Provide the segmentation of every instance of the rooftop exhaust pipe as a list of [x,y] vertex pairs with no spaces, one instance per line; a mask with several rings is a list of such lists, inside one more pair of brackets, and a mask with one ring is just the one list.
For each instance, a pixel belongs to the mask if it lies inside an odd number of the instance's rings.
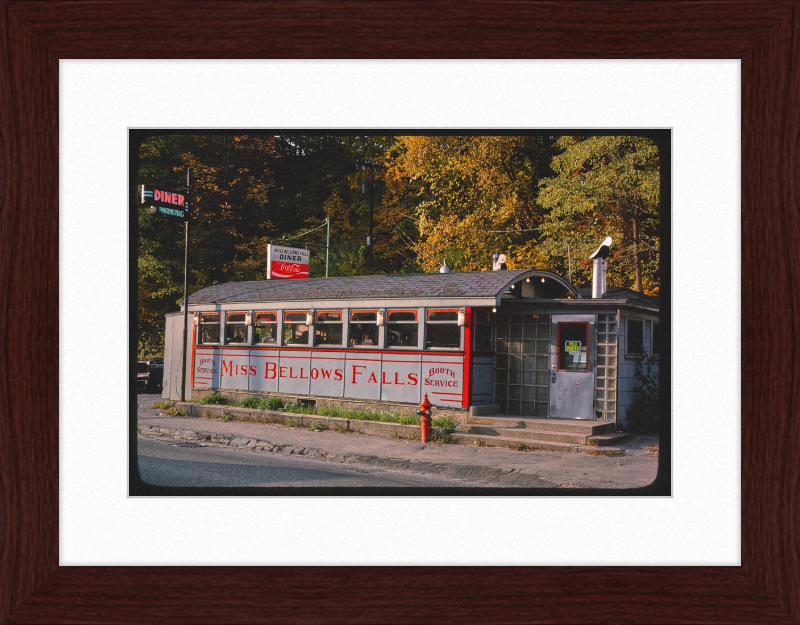
[[503,270],[507,269],[506,262],[506,257],[504,254],[496,253],[492,257],[492,268],[494,271],[499,270]]
[[612,239],[609,235],[603,242],[594,253],[590,255],[589,259],[593,260],[593,271],[592,294],[592,298],[602,298],[606,291],[606,281],[607,263],[606,259],[610,252],[610,246],[612,243]]

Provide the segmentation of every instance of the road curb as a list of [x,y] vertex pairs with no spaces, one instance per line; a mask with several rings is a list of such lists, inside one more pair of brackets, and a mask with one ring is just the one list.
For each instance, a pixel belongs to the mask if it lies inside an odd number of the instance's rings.
[[[312,415],[238,407],[226,405],[200,404],[189,402],[176,402],[174,407],[185,412],[194,417],[246,422],[279,424],[291,427],[298,426],[309,428],[318,423],[327,430],[354,432],[397,439],[420,440],[420,427],[416,425],[405,425],[393,423]],[[432,436],[444,438],[448,432],[442,428],[432,428]]]
[[543,480],[535,475],[523,473],[513,469],[504,469],[480,466],[418,461],[402,458],[391,458],[362,454],[336,455],[317,448],[297,446],[290,444],[275,444],[268,441],[244,436],[228,435],[185,429],[156,426],[138,426],[138,435],[149,438],[167,439],[209,443],[228,447],[234,449],[265,453],[278,453],[286,455],[300,455],[325,459],[342,463],[366,465],[378,468],[405,471],[419,471],[456,479],[487,480],[487,487],[502,482],[504,486],[515,486],[523,488],[538,487],[555,487],[559,485]]

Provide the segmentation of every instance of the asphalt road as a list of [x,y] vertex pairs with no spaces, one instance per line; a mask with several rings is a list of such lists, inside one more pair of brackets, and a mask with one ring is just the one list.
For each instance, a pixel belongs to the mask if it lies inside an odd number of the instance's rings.
[[350,487],[449,487],[466,485],[463,481],[405,471],[401,472],[368,467],[346,465],[318,459],[251,452],[212,445],[181,447],[181,441],[138,438],[138,458],[140,474],[143,481],[151,485],[177,487]]

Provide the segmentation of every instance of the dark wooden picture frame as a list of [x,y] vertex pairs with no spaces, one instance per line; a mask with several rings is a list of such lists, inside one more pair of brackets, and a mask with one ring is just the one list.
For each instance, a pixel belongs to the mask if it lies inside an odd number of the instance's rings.
[[[135,2],[127,0],[0,0],[2,47],[0,58],[0,142],[3,178],[0,188],[0,591],[0,623],[217,623],[298,622],[800,623],[800,421],[794,414],[800,371],[797,361],[799,296],[796,251],[800,246],[799,198],[800,160],[800,0],[647,2],[566,1],[362,2],[349,1]],[[58,344],[44,328],[58,309],[58,60],[70,58],[293,58],[741,58],[742,84],[742,249],[724,251],[742,262],[742,539],[741,566],[735,567],[172,567],[59,567],[59,461]],[[163,37],[164,23],[181,29],[181,37]],[[460,537],[477,541],[479,532]]]

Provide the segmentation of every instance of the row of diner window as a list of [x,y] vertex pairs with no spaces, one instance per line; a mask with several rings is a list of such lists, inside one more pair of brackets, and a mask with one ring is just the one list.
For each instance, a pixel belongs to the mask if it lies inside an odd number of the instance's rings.
[[[199,325],[198,344],[220,344],[222,314],[225,314],[225,344],[233,345],[237,344],[299,346],[323,346],[380,347],[380,325],[385,327],[385,347],[419,348],[419,310],[401,309],[384,311],[372,310],[350,310],[345,344],[345,324],[342,310],[296,311],[226,312],[200,312],[195,321]],[[456,309],[429,309],[426,315],[425,347],[430,348],[459,349],[461,345],[461,327],[463,323],[463,314]],[[282,324],[277,323],[282,313]],[[308,342],[313,332],[313,343]],[[252,325],[252,334],[247,333]],[[278,335],[282,327],[282,336]]]

